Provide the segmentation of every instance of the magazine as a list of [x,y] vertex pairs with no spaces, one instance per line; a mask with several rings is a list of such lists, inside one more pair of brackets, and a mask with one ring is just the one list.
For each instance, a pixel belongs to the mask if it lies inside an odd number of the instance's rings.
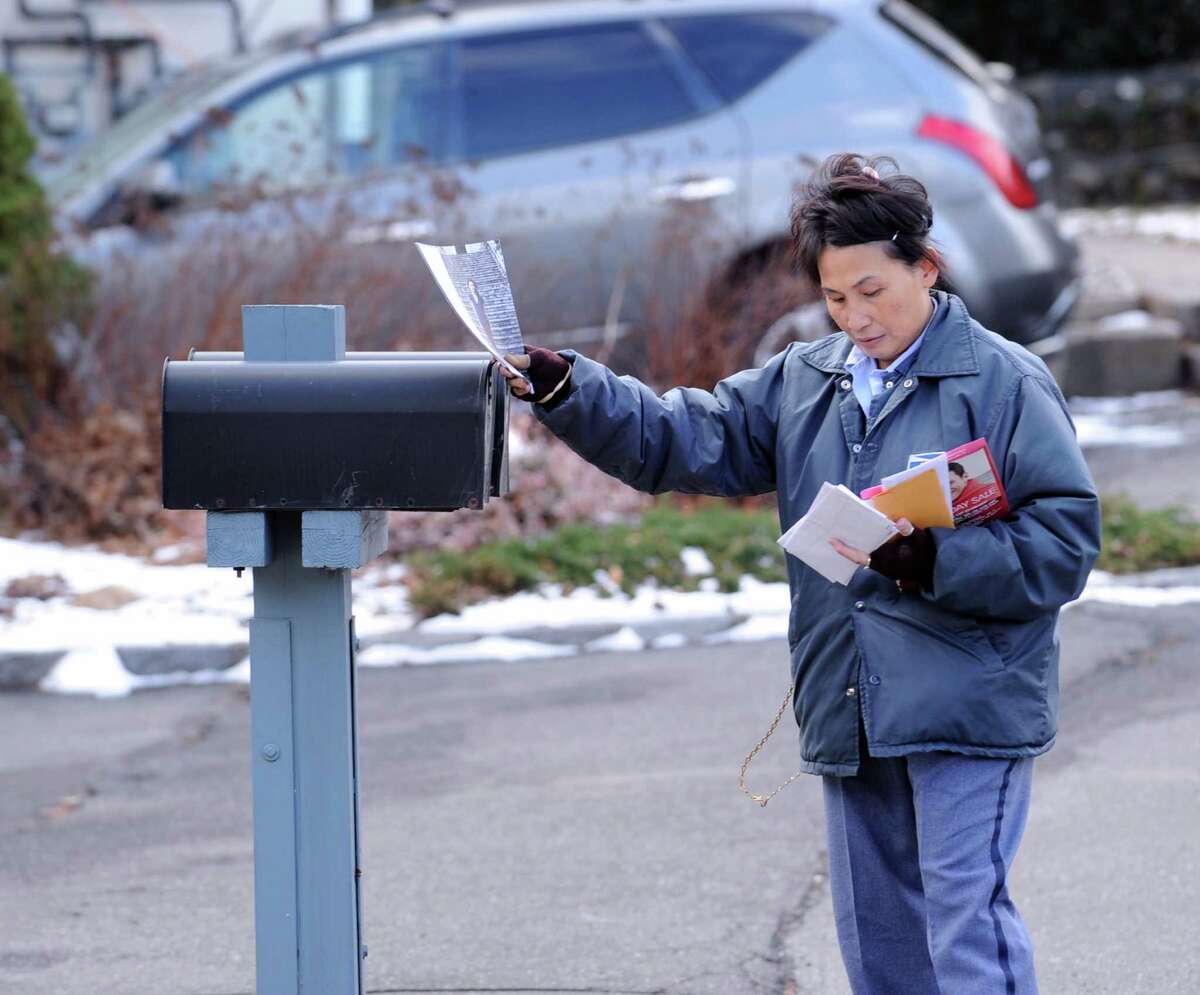
[[453,310],[480,343],[508,369],[526,379],[525,375],[502,358],[507,354],[524,355],[525,349],[501,247],[498,239],[467,244],[461,253],[456,246],[442,246],[414,243]]
[[907,471],[885,479],[883,483],[862,492],[861,497],[879,505],[875,500],[891,490],[890,483],[908,476],[908,472],[928,465],[933,469],[944,461],[949,501],[952,509],[953,527],[982,524],[991,520],[1005,517],[1009,512],[1009,506],[1002,482],[986,439],[980,438],[946,452],[931,452],[912,454],[909,458]]

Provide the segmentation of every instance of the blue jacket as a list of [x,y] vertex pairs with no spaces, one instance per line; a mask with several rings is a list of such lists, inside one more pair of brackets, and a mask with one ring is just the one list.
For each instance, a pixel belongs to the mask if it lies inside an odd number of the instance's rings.
[[868,423],[843,365],[851,344],[842,332],[812,343],[793,343],[761,368],[737,372],[709,391],[676,387],[660,397],[642,383],[573,353],[572,394],[550,411],[533,406],[540,420],[589,462],[638,489],[736,496],[776,491],[782,530],[804,515],[824,481],[841,482],[857,492],[906,467],[909,454],[950,448],[986,436],[1011,504],[1008,518],[979,526],[933,530],[937,553],[932,591],[900,594],[892,580],[860,568],[846,587],[829,582],[792,556],[786,557],[791,599],[788,639],[804,770],[818,774],[853,775],[859,764],[858,718],[860,709],[871,756],[893,756],[938,749],[994,757],[1026,757],[1046,752],[1055,740],[1058,704],[1058,612],[1080,593],[1100,548],[1100,505],[1061,392],[1040,359],[973,321],[959,297],[946,293],[913,363]]

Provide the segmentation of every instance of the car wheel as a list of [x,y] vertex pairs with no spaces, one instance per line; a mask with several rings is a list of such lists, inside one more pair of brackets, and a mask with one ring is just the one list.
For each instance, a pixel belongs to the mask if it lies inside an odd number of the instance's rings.
[[[784,320],[813,303],[817,294],[807,279],[793,271],[786,246],[778,245],[742,257],[708,283],[679,319],[660,327],[659,333],[647,335],[647,370],[655,383],[685,384],[708,388],[731,373],[758,365],[765,340],[783,341],[789,326]],[[806,309],[802,329],[813,329],[815,338],[826,333],[824,329],[818,330]]]
[[775,355],[793,341],[809,342],[818,340],[837,330],[830,317],[826,306],[820,301],[813,301],[802,305],[783,315],[767,328],[756,345],[753,360],[754,366],[763,366]]
[[794,271],[788,248],[782,245],[770,248],[740,261],[724,278],[716,292],[710,295],[728,328],[731,340],[737,343],[739,364],[760,366],[795,338],[810,340],[821,337],[832,330],[826,310],[809,281]]

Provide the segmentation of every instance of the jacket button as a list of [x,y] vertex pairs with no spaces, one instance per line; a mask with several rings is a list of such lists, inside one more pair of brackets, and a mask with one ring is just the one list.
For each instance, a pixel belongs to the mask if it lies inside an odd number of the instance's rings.
[[907,388],[911,388],[915,382],[911,378],[904,380],[903,387]]
[[891,390],[894,386],[894,381],[890,381],[890,380],[885,383],[885,388]]
[[852,452],[856,454],[860,453],[862,449],[862,445],[857,443],[852,445]]
[[840,384],[841,390],[849,390],[851,387],[851,381],[845,378]]
[[846,691],[846,697],[850,698],[854,698],[856,695],[856,687],[849,687]]
[[860,612],[865,610],[865,602],[861,601],[857,601],[854,606],[855,610]]
[[873,685],[880,685],[880,678],[876,675],[871,675],[869,678],[869,683]]

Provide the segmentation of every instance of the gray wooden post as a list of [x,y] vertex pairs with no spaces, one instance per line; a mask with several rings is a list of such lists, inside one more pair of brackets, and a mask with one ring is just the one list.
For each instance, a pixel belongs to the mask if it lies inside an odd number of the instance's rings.
[[[210,512],[209,517],[209,565],[253,567],[254,617],[250,624],[252,739],[255,859],[256,995],[362,995],[359,877],[360,873],[353,627],[350,571],[386,549],[386,511]],[[343,307],[249,306],[243,309],[245,361],[326,361],[346,358]]]

